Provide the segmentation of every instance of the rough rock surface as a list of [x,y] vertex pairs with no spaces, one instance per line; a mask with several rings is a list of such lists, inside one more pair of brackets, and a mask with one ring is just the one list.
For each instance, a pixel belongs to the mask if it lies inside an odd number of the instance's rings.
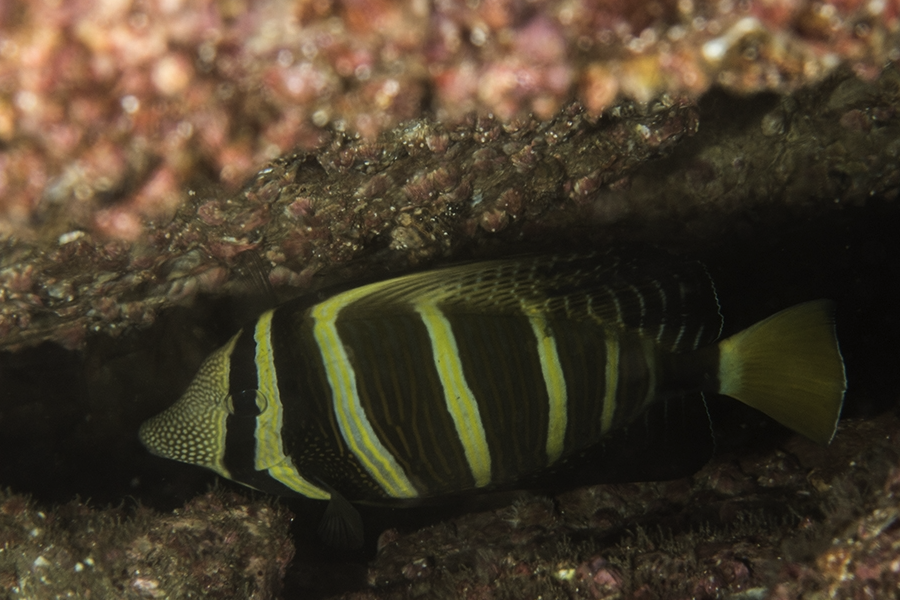
[[427,115],[450,124],[471,113],[492,114],[504,122],[533,115],[545,121],[576,99],[594,116],[628,98],[645,104],[664,94],[694,99],[715,84],[737,93],[772,91],[784,94],[820,80],[842,64],[871,81],[886,62],[900,59],[896,1],[834,0],[663,1],[487,0],[481,2],[363,1],[331,2],[178,0],[162,2],[103,0],[10,0],[0,7],[0,154],[0,232],[32,236],[44,231],[40,215],[49,205],[63,211],[77,227],[119,239],[138,239],[145,219],[167,217],[183,200],[183,189],[211,179],[235,188],[262,164],[298,146],[308,150],[319,147],[328,128],[371,139],[407,120]]
[[625,104],[601,119],[592,117],[576,104],[545,123],[532,119],[506,123],[484,116],[449,127],[423,118],[390,131],[373,141],[353,140],[337,133],[315,153],[300,152],[275,160],[238,192],[193,191],[173,219],[149,223],[139,241],[107,239],[87,229],[67,229],[66,213],[47,210],[42,239],[6,238],[0,250],[0,346],[13,347],[49,340],[80,349],[88,332],[115,334],[131,325],[149,325],[160,310],[189,300],[198,292],[233,292],[230,282],[245,252],[260,257],[260,274],[275,286],[309,290],[312,276],[355,260],[355,275],[402,268],[465,252],[484,253],[497,247],[591,236],[693,245],[716,239],[741,214],[779,205],[792,214],[829,211],[897,194],[900,117],[898,71],[890,68],[869,84],[846,72],[789,97],[746,100],[716,96],[701,105],[675,99],[644,109]]
[[97,509],[77,500],[47,511],[23,496],[5,492],[0,495],[0,594],[7,599],[94,598],[244,598],[258,600],[276,597],[281,589],[284,573],[295,552],[288,533],[291,514],[272,502],[247,500],[234,494],[212,492],[199,496],[171,514],[161,514],[145,508]]

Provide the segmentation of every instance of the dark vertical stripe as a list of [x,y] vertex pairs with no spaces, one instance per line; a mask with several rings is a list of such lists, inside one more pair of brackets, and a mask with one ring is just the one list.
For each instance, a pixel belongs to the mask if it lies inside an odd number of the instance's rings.
[[332,394],[322,363],[322,358],[312,332],[312,320],[308,316],[304,304],[288,303],[275,311],[272,321],[272,342],[278,379],[279,392],[282,400],[284,429],[283,438],[285,453],[292,457],[299,474],[315,484],[327,484],[350,499],[375,500],[386,497],[383,490],[371,477],[346,446],[334,418]]
[[291,495],[297,493],[270,477],[266,471],[260,472],[255,469],[257,415],[260,410],[256,402],[258,384],[255,356],[256,347],[253,326],[249,326],[241,332],[229,357],[229,398],[220,398],[223,405],[230,404],[231,408],[225,422],[225,448],[223,462],[233,480],[265,492],[282,495]]
[[532,472],[548,465],[546,452],[549,403],[532,325],[525,316],[466,315],[448,315],[460,354],[460,358],[466,378],[478,401],[479,409],[491,456],[491,480],[496,486],[511,482],[526,473]]
[[348,351],[356,376],[360,399],[370,423],[381,441],[408,475],[417,489],[431,495],[472,488],[475,484],[451,416],[447,409],[443,389],[437,374],[428,333],[419,316],[410,308],[408,313],[400,311],[378,318],[356,319],[352,308],[338,318],[337,329]]
[[256,415],[258,411],[255,400],[255,392],[258,386],[255,352],[256,345],[253,335],[253,326],[248,326],[241,333],[230,356],[229,381],[229,398],[221,398],[223,404],[230,403],[232,408],[226,420],[224,464],[235,480],[260,489],[267,489],[265,481],[271,479],[265,474],[259,475],[255,468],[256,438]]
[[662,339],[667,325],[667,300],[661,283],[655,279],[645,286],[641,291],[648,317],[648,322],[645,326],[644,330],[644,334],[647,338],[657,342]]
[[606,329],[592,323],[565,321],[551,321],[551,327],[555,336],[561,365],[566,382],[568,395],[568,421],[565,445],[565,452],[575,451],[595,442],[600,438],[605,387],[606,350],[605,345]]
[[[256,346],[253,326],[248,326],[242,332],[235,345],[230,357],[229,390],[232,397],[239,396],[236,400],[240,404],[247,396],[239,393],[258,389],[257,369],[255,361]],[[252,412],[249,406],[241,404],[235,406],[236,412],[241,413]]]
[[613,428],[629,423],[635,417],[645,410],[646,406],[644,403],[648,393],[651,379],[646,357],[640,338],[635,335],[624,334],[619,336],[620,345],[619,384],[617,388],[616,406],[617,410],[614,417]]

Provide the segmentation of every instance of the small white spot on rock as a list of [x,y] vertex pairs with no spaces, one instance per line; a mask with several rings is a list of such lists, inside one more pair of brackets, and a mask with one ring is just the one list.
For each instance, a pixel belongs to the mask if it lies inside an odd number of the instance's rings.
[[58,238],[58,242],[60,246],[64,245],[77,240],[85,236],[85,232],[80,230],[75,230],[63,234]]
[[33,563],[33,568],[45,568],[50,566],[50,562],[45,558],[41,555],[36,558]]

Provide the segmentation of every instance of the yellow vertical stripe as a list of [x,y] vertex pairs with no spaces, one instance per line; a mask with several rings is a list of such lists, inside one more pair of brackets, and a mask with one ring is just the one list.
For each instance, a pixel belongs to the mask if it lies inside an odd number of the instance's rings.
[[549,402],[547,439],[546,448],[548,459],[548,464],[552,464],[559,458],[563,451],[567,424],[567,393],[566,384],[555,340],[545,319],[538,316],[531,316],[529,321],[536,337],[538,353]]
[[[229,375],[231,367],[231,357],[236,343],[241,334],[240,330],[228,342],[225,346],[213,353],[201,367],[200,371],[186,393],[185,398],[193,391],[196,385],[201,390],[206,387],[205,381],[208,377],[211,381],[211,388],[224,393],[216,399],[220,401],[228,393],[229,385]],[[211,419],[211,424],[214,430],[208,438],[213,442],[208,444],[215,449],[213,464],[203,466],[208,466],[225,477],[231,479],[231,475],[224,463],[228,411],[216,410],[216,419]],[[200,434],[201,439],[206,436]]]
[[443,387],[447,408],[452,418],[477,487],[482,487],[491,483],[491,458],[476,398],[465,379],[457,345],[450,324],[437,307],[431,304],[421,303],[415,305],[416,312],[420,315],[429,334],[436,368]]
[[327,378],[332,391],[335,416],[345,442],[370,475],[390,497],[407,498],[415,497],[419,494],[398,463],[376,435],[360,402],[355,375],[345,348],[337,332],[336,321],[342,308],[388,285],[395,285],[394,280],[362,287],[338,295],[316,306],[311,313],[314,319],[314,336],[321,353]]
[[274,313],[270,309],[258,319],[254,331],[255,353],[255,366],[257,370],[258,390],[266,400],[265,410],[257,417],[255,469],[261,471],[284,460],[281,441],[282,413],[270,336],[271,320]]
[[607,330],[605,334],[607,361],[606,359],[605,382],[605,391],[601,421],[601,432],[605,435],[611,428],[616,406],[616,397],[619,373],[620,346],[618,338],[613,331]]
[[271,323],[274,311],[269,310],[258,319],[254,332],[254,338],[256,350],[255,361],[257,372],[258,390],[266,400],[265,410],[257,417],[255,467],[258,471],[267,470],[270,476],[290,488],[305,496],[316,499],[329,499],[330,493],[314,485],[300,475],[290,458],[285,455],[282,442],[283,408],[279,391],[271,338]]

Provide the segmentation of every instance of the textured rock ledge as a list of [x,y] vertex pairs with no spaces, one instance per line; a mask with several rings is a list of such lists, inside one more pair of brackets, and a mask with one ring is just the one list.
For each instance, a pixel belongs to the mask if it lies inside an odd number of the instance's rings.
[[261,600],[276,597],[281,589],[284,573],[294,554],[288,533],[291,514],[269,501],[249,501],[235,494],[211,492],[193,499],[184,508],[165,515],[143,508],[96,509],[78,500],[44,511],[25,497],[5,492],[0,495],[0,591],[5,599],[81,598],[243,598]]
[[664,94],[695,99],[716,84],[739,94],[769,91],[784,94],[817,82],[842,65],[870,81],[887,62],[900,60],[897,2],[857,0],[632,1],[548,0],[529,2],[486,0],[478,2],[366,1],[331,2],[179,0],[160,2],[104,0],[9,0],[0,7],[0,168],[0,233],[30,236],[42,230],[42,212],[49,205],[61,210],[79,227],[114,238],[137,239],[146,218],[170,216],[184,189],[211,180],[235,188],[265,162],[296,148],[319,148],[329,128],[371,139],[405,121],[431,114],[440,122],[455,123],[469,113],[492,114],[504,122],[532,115],[546,121],[575,99],[597,116],[625,99],[648,103]]
[[353,140],[336,133],[318,152],[293,154],[270,163],[239,193],[195,189],[173,219],[148,223],[138,241],[105,239],[86,229],[67,230],[67,215],[48,208],[40,239],[6,238],[0,250],[0,344],[6,348],[52,340],[71,348],[81,347],[87,333],[118,334],[124,327],[149,325],[161,309],[188,301],[199,292],[230,293],[236,270],[251,253],[259,258],[257,270],[275,287],[310,290],[312,275],[350,264],[349,275],[370,275],[465,253],[484,254],[498,247],[584,237],[694,245],[722,237],[742,214],[778,205],[784,214],[817,213],[863,204],[872,196],[895,198],[900,180],[900,114],[896,92],[900,79],[891,67],[871,84],[844,73],[787,97],[742,99],[715,94],[699,105],[682,99],[663,100],[645,109],[626,104],[597,119],[574,104],[547,122],[529,119],[503,123],[484,116],[450,127],[425,120],[411,121],[371,141]]

